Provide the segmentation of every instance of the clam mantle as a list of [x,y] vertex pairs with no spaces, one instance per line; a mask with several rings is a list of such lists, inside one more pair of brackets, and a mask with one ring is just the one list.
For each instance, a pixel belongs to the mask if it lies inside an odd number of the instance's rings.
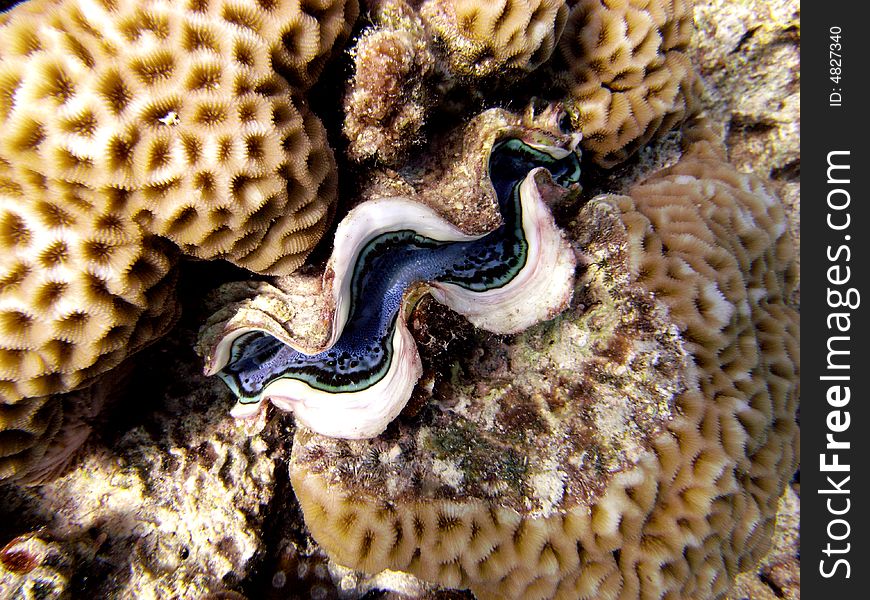
[[422,371],[420,358],[406,322],[417,301],[426,293],[468,318],[473,325],[498,333],[516,333],[561,311],[571,299],[575,266],[574,252],[555,223],[544,200],[554,184],[566,189],[577,189],[580,169],[575,135],[561,145],[537,135],[526,140],[516,137],[504,138],[492,144],[488,167],[489,179],[497,200],[502,223],[489,233],[468,234],[428,206],[400,196],[369,200],[354,208],[337,227],[334,248],[323,277],[322,291],[327,295],[329,334],[325,344],[313,348],[289,337],[281,326],[270,327],[268,319],[253,323],[227,324],[207,353],[206,374],[218,374],[239,398],[232,415],[255,418],[267,401],[295,413],[297,418],[316,432],[329,436],[356,439],[378,436],[405,406]]

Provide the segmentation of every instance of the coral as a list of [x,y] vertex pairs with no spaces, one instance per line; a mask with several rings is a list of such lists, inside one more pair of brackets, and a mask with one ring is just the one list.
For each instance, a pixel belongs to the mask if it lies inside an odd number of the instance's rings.
[[433,391],[432,401],[419,415],[401,418],[380,437],[370,441],[333,440],[299,427],[294,442],[290,477],[313,536],[337,562],[371,573],[385,568],[400,569],[447,587],[470,587],[479,598],[614,598],[619,597],[722,598],[738,572],[750,568],[768,549],[779,498],[797,463],[798,320],[796,312],[785,304],[795,273],[782,207],[754,177],[736,172],[706,135],[687,137],[695,142],[679,163],[632,187],[629,196],[600,196],[586,204],[572,228],[585,265],[572,308],[557,320],[500,343],[488,342],[480,349],[489,359],[459,358],[449,387]]
[[712,100],[711,115],[726,127],[729,159],[738,169],[752,171],[771,178],[773,191],[786,203],[790,230],[795,241],[799,267],[800,183],[800,5],[792,0],[753,0],[737,3],[720,0],[708,0],[695,6],[698,70],[708,84],[706,88]]
[[[335,195],[334,163],[320,122],[291,94],[299,92],[272,70],[273,62],[310,80],[322,59],[321,41],[328,45],[356,16],[356,4],[339,2],[308,6],[213,0],[185,6],[157,0],[124,0],[105,8],[67,0],[56,3],[49,19],[31,14],[40,7],[10,13],[0,32],[2,119],[7,131],[0,155],[11,167],[6,176],[19,184],[24,180],[86,188],[89,194],[115,196],[122,221],[135,220],[145,233],[170,238],[186,252],[202,258],[222,257],[258,272],[287,272],[298,265],[324,230]],[[44,202],[49,193],[26,190],[31,203]],[[322,16],[322,25],[305,9]]]
[[15,404],[0,404],[0,479],[8,479],[27,470],[41,460],[48,450],[50,444],[57,434],[63,422],[63,413],[61,404],[54,399],[45,396],[26,399]]
[[[5,131],[0,147],[0,402],[11,429],[0,429],[18,473],[42,451],[58,419],[43,397],[78,389],[169,329],[177,314],[174,267],[180,252],[201,258],[223,258],[259,273],[287,273],[299,266],[330,223],[336,194],[335,163],[322,126],[299,95],[316,77],[334,44],[346,37],[359,9],[355,0],[287,2],[256,2],[245,0],[197,0],[185,3],[156,0],[121,0],[97,4],[76,0],[33,0],[0,16],[0,121]],[[10,454],[1,470],[7,475],[13,470]]]
[[13,404],[0,404],[0,480],[8,479],[29,483],[39,483],[61,474],[92,430],[92,424],[108,400],[120,392],[126,384],[133,367],[130,360],[114,368],[112,377],[97,377],[93,383],[81,389],[63,394],[25,398]]
[[373,5],[370,16],[374,25],[366,29],[357,41],[352,51],[355,70],[344,99],[345,120],[342,131],[349,141],[348,154],[352,160],[361,161],[373,157],[384,164],[399,164],[411,147],[421,141],[422,131],[434,93],[430,80],[434,75],[436,64],[429,37],[419,16],[402,0],[386,0]]
[[667,132],[698,111],[701,84],[685,52],[692,35],[692,6],[689,0],[666,1],[660,0],[580,0],[573,5],[559,44],[563,79],[569,90],[565,103],[574,125],[584,136],[583,147],[587,157],[606,168],[620,163],[657,135]]
[[421,5],[420,14],[438,41],[446,47],[444,53],[452,71],[456,76],[479,79],[494,76],[502,77],[532,71],[549,58],[564,27],[568,10],[564,0],[496,0],[492,2],[481,2],[477,0],[428,0]]
[[[45,453],[58,435],[67,440],[81,439],[70,406],[85,406],[92,401],[78,398],[93,395],[89,391],[73,392],[63,398],[49,397],[92,384],[96,378],[168,331],[177,318],[175,254],[169,244],[157,237],[143,237],[136,226],[119,217],[115,195],[93,193],[79,186],[48,185],[48,199],[29,204],[23,191],[30,187],[7,179],[0,182],[0,243],[2,250],[3,281],[0,285],[0,372],[0,479],[21,475],[47,458]],[[42,466],[42,471],[57,462],[56,457]]]
[[790,485],[779,501],[779,507],[773,541],[773,546],[766,556],[762,558],[756,571],[743,573],[737,577],[734,587],[729,596],[729,600],[742,600],[748,598],[760,600],[773,600],[778,597],[787,600],[800,600],[800,497]]
[[693,29],[691,0],[645,0],[497,0],[489,3],[476,0],[425,0],[414,14],[402,0],[378,0],[373,7],[373,23],[360,38],[354,58],[356,73],[345,96],[345,133],[350,142],[350,158],[360,161],[373,156],[386,164],[399,165],[410,145],[420,142],[429,111],[436,105],[487,103],[492,89],[513,85],[511,96],[529,98],[533,94],[512,84],[536,70],[539,75],[526,79],[538,95],[561,93],[575,130],[582,132],[587,157],[607,168],[624,161],[653,138],[672,130],[699,110],[702,84],[687,55]]
[[[337,228],[333,251],[323,275],[330,335],[326,345],[312,349],[311,343],[287,337],[285,308],[263,316],[258,310],[220,324],[217,339],[205,347],[207,374],[218,373],[240,399],[232,413],[238,417],[254,417],[265,408],[264,399],[296,414],[297,419],[322,434],[350,438],[371,437],[380,434],[405,406],[422,372],[419,354],[407,325],[407,316],[424,293],[467,317],[476,326],[499,333],[515,333],[558,314],[570,299],[575,261],[544,200],[578,189],[579,158],[574,151],[578,136],[560,134],[547,137],[542,130],[519,137],[500,135],[470,155],[473,163],[486,162],[488,182],[477,185],[495,191],[502,222],[493,230],[471,236],[415,198],[398,196],[369,200],[353,208]],[[462,140],[475,140],[479,126],[460,131]],[[493,119],[484,113],[477,121]]]
[[160,334],[173,322],[177,309],[174,297],[175,275],[172,268],[176,257],[169,244],[153,236],[146,237],[123,213],[124,193],[119,190],[100,192],[72,183],[38,181],[35,172],[28,180],[16,181],[6,168],[0,181],[0,241],[3,284],[0,290],[0,392],[7,403],[29,396],[43,396],[72,390],[119,363],[125,357]]

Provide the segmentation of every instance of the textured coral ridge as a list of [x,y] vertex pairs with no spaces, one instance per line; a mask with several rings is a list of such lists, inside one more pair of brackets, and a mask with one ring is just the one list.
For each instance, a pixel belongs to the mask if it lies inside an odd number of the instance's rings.
[[691,0],[580,0],[573,4],[560,44],[560,52],[565,70],[564,77],[569,90],[566,106],[576,127],[583,132],[587,157],[606,167],[620,163],[655,136],[669,131],[697,111],[701,84],[685,51],[688,47],[693,29]]
[[370,437],[381,433],[407,402],[422,371],[419,355],[405,319],[422,294],[428,292],[440,302],[467,316],[474,325],[500,333],[514,333],[557,314],[570,299],[575,264],[573,255],[543,201],[539,180],[546,179],[552,187],[576,188],[579,175],[579,160],[573,149],[579,139],[567,135],[568,148],[506,137],[493,145],[489,159],[489,177],[498,201],[503,223],[483,235],[468,235],[425,205],[403,196],[366,201],[353,209],[337,228],[335,245],[324,276],[326,293],[332,297],[331,336],[324,349],[311,355],[279,331],[248,326],[226,331],[209,354],[207,372],[217,371],[239,398],[235,416],[249,416],[257,412],[264,399],[295,413],[298,419],[321,434],[350,438]]
[[294,1],[196,0],[181,2],[138,0],[31,0],[0,16],[0,119],[4,132],[0,147],[0,431],[0,479],[32,462],[58,429],[59,407],[44,396],[79,388],[167,330],[176,315],[174,264],[179,250],[201,258],[224,258],[261,273],[285,273],[298,266],[327,227],[335,197],[335,165],[322,126],[298,96],[317,76],[333,45],[346,36],[359,11],[355,0]]
[[793,259],[781,206],[754,177],[735,172],[710,143],[702,140],[676,165],[635,186],[628,196],[599,196],[583,208],[573,229],[586,266],[572,309],[557,319],[458,364],[451,390],[415,419],[401,419],[377,439],[363,442],[327,439],[300,427],[294,443],[290,476],[311,532],[337,562],[362,570],[401,569],[445,586],[471,588],[479,598],[722,598],[738,572],[752,567],[768,548],[779,498],[797,463],[798,314],[783,303],[793,282]]
[[25,191],[26,197],[44,201],[55,194],[39,193],[39,185],[85,190],[87,203],[115,201],[114,214],[125,226],[131,217],[146,234],[167,236],[188,253],[204,258],[222,257],[259,272],[285,273],[297,266],[323,230],[335,193],[334,164],[320,124],[294,94],[312,81],[336,39],[344,35],[358,12],[355,2],[257,2],[242,0],[193,0],[183,3],[141,0],[123,0],[94,3],[71,1],[27,3],[27,11],[12,11],[0,33],[2,118],[7,132],[1,149],[10,180],[37,187]]

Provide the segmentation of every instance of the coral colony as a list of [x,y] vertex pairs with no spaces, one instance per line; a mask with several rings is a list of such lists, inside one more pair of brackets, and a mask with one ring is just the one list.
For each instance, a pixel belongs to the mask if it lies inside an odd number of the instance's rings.
[[[0,477],[23,473],[41,457],[57,429],[60,407],[48,396],[81,388],[163,334],[177,321],[176,265],[181,254],[227,260],[258,273],[285,274],[299,266],[329,225],[336,197],[335,162],[322,125],[300,99],[315,80],[333,46],[342,44],[358,14],[357,1],[334,2],[315,19],[308,4],[286,3],[280,11],[270,11],[253,2],[173,2],[126,0],[107,2],[33,0],[0,16],[0,118],[5,132],[0,147],[0,229],[3,251],[0,261],[0,390],[5,403],[16,403],[10,425],[28,435],[14,437],[2,454]],[[282,38],[299,40],[298,48],[282,46]]]
[[[769,547],[779,498],[797,466],[798,314],[790,304],[797,271],[782,206],[761,179],[735,170],[699,103],[700,81],[686,53],[693,30],[691,2],[667,0],[421,0],[372,0],[364,5],[367,21],[350,45],[343,95],[332,98],[344,121],[327,125],[348,142],[337,155],[307,98],[331,56],[344,51],[361,12],[358,0],[28,0],[0,16],[0,470],[0,479],[35,483],[58,472],[82,443],[125,361],[176,323],[178,263],[184,257],[226,260],[261,277],[220,287],[220,308],[203,325],[197,346],[209,375],[218,374],[237,398],[233,416],[264,419],[270,403],[295,415],[289,473],[308,531],[331,561],[363,572],[403,571],[433,585],[470,590],[479,598],[725,598],[738,573],[752,568]],[[650,141],[679,128],[680,156],[620,194],[580,194],[580,156],[607,182],[607,169],[622,164]],[[345,166],[359,184],[340,210],[350,209],[330,235]],[[438,343],[463,345],[444,365],[431,359],[419,327]],[[466,328],[456,336],[427,318],[449,311]],[[318,242],[332,250],[328,262],[298,271]],[[533,101],[525,80],[541,88],[552,101]]]

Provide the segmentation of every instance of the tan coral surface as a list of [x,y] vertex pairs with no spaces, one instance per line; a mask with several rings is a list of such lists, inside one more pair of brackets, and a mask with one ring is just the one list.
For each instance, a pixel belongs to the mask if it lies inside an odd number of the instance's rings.
[[[158,0],[120,0],[104,6],[72,0],[53,2],[28,3],[28,11],[11,11],[0,31],[0,55],[2,62],[0,117],[8,133],[0,146],[0,157],[9,167],[8,177],[18,182],[34,178],[81,186],[95,194],[108,195],[123,189],[119,217],[135,220],[146,233],[168,237],[194,256],[226,258],[254,271],[277,273],[293,270],[322,233],[335,195],[334,163],[321,125],[293,94],[295,89],[275,73],[272,63],[304,65],[320,57],[317,21],[304,10],[326,15],[323,29],[328,32],[337,15],[355,19],[355,3],[320,6],[223,0],[175,3]],[[53,194],[27,190],[30,204],[51,199]]]
[[464,77],[481,78],[515,72],[528,72],[538,67],[551,56],[564,26],[568,10],[564,0],[496,0],[489,2],[474,0],[429,0],[420,7],[421,15],[436,36],[446,47],[446,57],[454,74]]
[[606,167],[620,163],[657,135],[668,132],[699,109],[700,82],[686,53],[693,32],[691,0],[580,0],[573,4],[559,47],[569,94],[566,101],[574,126],[583,133],[585,156]]
[[294,445],[290,476],[313,535],[339,563],[370,572],[393,567],[448,587],[470,587],[479,598],[722,598],[738,572],[751,568],[769,547],[778,500],[797,463],[798,322],[796,312],[784,303],[795,275],[782,207],[754,177],[740,174],[721,160],[720,150],[702,138],[681,162],[634,187],[628,196],[599,197],[584,208],[573,230],[588,262],[572,313],[502,345],[489,343],[478,357],[458,362],[450,387],[436,396],[436,407],[400,422],[372,443],[335,441],[299,429]]

